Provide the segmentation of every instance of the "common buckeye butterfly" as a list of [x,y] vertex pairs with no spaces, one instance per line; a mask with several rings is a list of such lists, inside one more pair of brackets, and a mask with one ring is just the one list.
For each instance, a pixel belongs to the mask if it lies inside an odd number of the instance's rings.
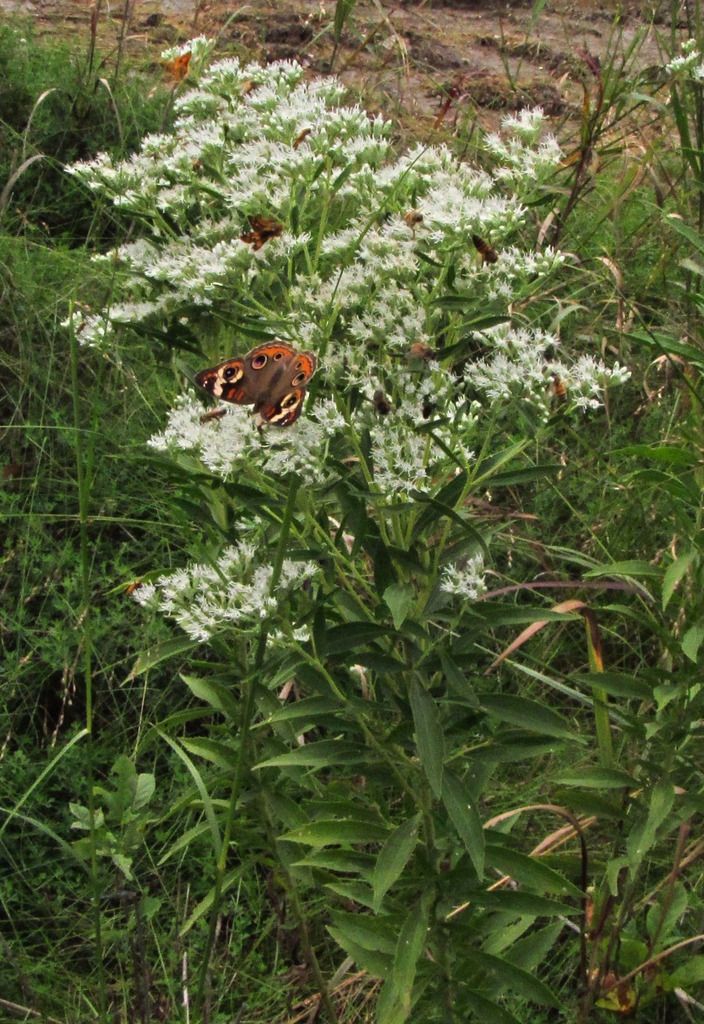
[[282,427],[288,426],[295,422],[301,413],[306,387],[316,370],[316,358],[312,352],[298,352],[284,341],[275,340],[258,346],[242,357],[236,357],[196,374],[195,382],[215,397],[227,402],[253,405],[259,425],[267,423]]

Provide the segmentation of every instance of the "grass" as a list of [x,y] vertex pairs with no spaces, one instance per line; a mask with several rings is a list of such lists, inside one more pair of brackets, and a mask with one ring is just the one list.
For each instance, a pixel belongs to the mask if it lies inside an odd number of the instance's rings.
[[[0,326],[3,547],[0,632],[6,674],[0,698],[2,906],[8,925],[2,941],[0,1014],[14,1003],[48,1020],[186,1020],[185,995],[203,1021],[297,1019],[298,1003],[332,977],[341,959],[327,935],[331,890],[312,884],[313,869],[298,874],[275,836],[278,820],[300,824],[295,799],[242,783],[249,752],[240,746],[237,772],[186,752],[203,734],[225,747],[241,728],[240,713],[224,720],[181,675],[219,679],[232,668],[221,648],[192,656],[171,626],[137,608],[124,591],[147,573],[179,565],[219,536],[218,524],[203,518],[201,483],[145,449],[180,382],[171,357],[134,338],[109,359],[79,347],[73,366],[63,319],[76,300],[99,307],[112,290],[111,276],[90,258],[132,230],[65,176],[62,164],[106,149],[125,156],[143,134],[159,128],[169,99],[151,78],[125,72],[114,82],[63,43],[38,43],[23,25],[0,28],[0,183],[11,179],[29,156],[43,156],[18,175],[0,227]],[[577,424],[556,407],[547,426],[526,421],[513,430],[533,437],[533,461],[561,467],[549,481],[502,489],[504,561],[497,566],[508,581],[635,561],[671,573],[669,593],[630,601],[619,591],[581,594],[596,616],[601,658],[589,657],[582,622],[552,622],[501,669],[495,692],[549,705],[588,736],[593,729],[589,672],[600,673],[611,707],[617,765],[637,774],[649,801],[621,813],[625,790],[563,782],[573,761],[569,749],[523,761],[479,761],[484,817],[522,805],[559,802],[600,819],[587,832],[594,926],[589,947],[591,978],[615,962],[621,975],[695,933],[701,906],[697,837],[701,781],[697,657],[702,608],[698,579],[700,551],[701,339],[696,323],[686,338],[691,350],[679,363],[672,354],[697,305],[697,272],[686,282],[679,260],[692,252],[663,214],[698,210],[701,184],[680,168],[680,151],[665,144],[651,157],[654,174],[667,165],[678,185],[663,202],[646,177],[634,188],[629,169],[608,168],[575,190],[560,245],[575,256],[557,297],[564,343],[581,352],[602,346],[634,367],[633,384],[610,397],[608,417]],[[540,971],[577,1021],[612,1019],[611,1011],[595,1009],[596,989],[575,997],[576,953],[562,952]],[[369,973],[323,996],[329,1019],[372,1020]],[[364,787],[357,778],[303,783],[304,798],[322,814]],[[503,951],[490,914],[457,924],[469,948],[480,937],[494,956]],[[536,811],[501,834],[534,845],[559,825]],[[683,1003],[643,985],[638,1019],[655,1022]],[[674,956],[660,978],[702,1000],[696,969]],[[368,815],[400,799],[391,778],[370,771]],[[476,708],[455,703],[448,729],[469,745],[479,728]],[[500,1004],[522,1022],[554,1019],[519,993],[505,999]],[[657,781],[665,770],[690,794],[673,819]],[[133,676],[134,658],[176,639],[175,656]],[[481,635],[488,656],[511,643],[519,628],[498,624]],[[464,870],[450,855],[438,874],[442,906]],[[581,869],[574,846],[543,861],[575,880]],[[217,912],[188,928],[215,879]],[[434,951],[450,978],[468,968],[440,944]],[[669,357],[653,368],[652,332],[673,342]],[[363,908],[352,888],[342,889],[348,924]],[[388,745],[395,752],[418,722],[409,716]],[[102,812],[103,824],[81,829],[82,807]],[[536,973],[527,944],[513,951],[518,965]],[[351,8],[339,2],[334,52]],[[421,991],[422,1019],[441,1019]],[[632,857],[629,881],[619,883],[619,861]],[[252,682],[246,714],[261,713]],[[374,957],[360,948],[358,963],[373,972]],[[656,453],[665,447],[682,455],[663,462]],[[331,886],[340,878],[325,866],[321,876]],[[225,814],[219,851],[212,836]],[[475,669],[481,696],[493,693]],[[677,580],[673,565],[691,555]]]

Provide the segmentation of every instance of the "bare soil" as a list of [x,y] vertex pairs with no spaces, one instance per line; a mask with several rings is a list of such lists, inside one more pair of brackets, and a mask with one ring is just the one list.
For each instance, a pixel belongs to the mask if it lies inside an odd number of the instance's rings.
[[[637,49],[638,67],[662,65],[658,36],[669,31],[670,3],[618,3],[613,0],[548,0],[540,17],[533,17],[533,2],[485,0],[361,0],[354,6],[333,61],[335,0],[252,0],[237,5],[220,0],[126,0],[117,7],[98,2],[97,17],[98,44],[107,59],[121,44],[131,56],[156,63],[160,49],[201,33],[218,36],[221,51],[268,61],[287,57],[299,60],[317,74],[334,71],[367,105],[396,118],[403,130],[443,133],[453,128],[458,118],[477,118],[483,126],[494,126],[504,112],[540,104],[551,117],[568,119],[579,110],[582,94],[579,82],[588,75],[588,61],[595,56],[604,64],[624,59],[632,45],[643,37]],[[39,34],[56,33],[88,42],[96,5],[85,0],[0,0],[0,13],[29,16]]]

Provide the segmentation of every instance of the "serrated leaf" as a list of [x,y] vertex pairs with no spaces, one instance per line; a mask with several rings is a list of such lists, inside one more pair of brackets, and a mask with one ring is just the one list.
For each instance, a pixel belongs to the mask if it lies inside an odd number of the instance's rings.
[[563,772],[553,779],[555,784],[591,789],[605,789],[634,788],[638,786],[637,780],[624,771],[617,769],[610,769],[595,767]]
[[444,762],[444,738],[435,701],[414,678],[408,688],[418,752],[426,777],[435,796],[439,798],[442,792],[442,785]]
[[625,673],[611,672],[595,672],[593,673],[581,673],[571,678],[577,683],[600,689],[611,695],[619,697],[642,699],[649,699],[652,695],[652,686]]
[[537,1004],[556,1008],[560,1005],[555,995],[544,983],[513,963],[499,957],[470,949],[466,951],[467,960],[480,969],[484,981],[502,992],[507,989]]
[[364,949],[377,951],[390,955],[395,953],[397,941],[397,924],[393,927],[388,920],[365,914],[357,914],[341,911],[334,911],[332,915],[333,926]]
[[350,653],[375,641],[394,636],[393,631],[377,623],[363,622],[349,622],[328,629],[324,635],[320,637],[318,645],[320,654],[329,656],[345,653]]
[[466,786],[452,773],[446,771],[443,786],[442,799],[449,816],[468,853],[478,877],[482,879],[484,871],[485,847],[485,836],[475,803],[472,799]]
[[584,744],[586,740],[575,733],[563,717],[541,704],[525,698],[508,695],[483,695],[480,700],[481,706],[491,715],[505,722],[547,736]]
[[188,751],[228,771],[234,770],[237,764],[237,750],[230,745],[204,737],[197,737],[193,738],[182,738],[181,745]]
[[476,991],[470,990],[464,990],[463,996],[471,1008],[474,1016],[483,1024],[521,1024],[515,1017],[503,1007],[498,1005]]
[[363,844],[371,842],[385,840],[388,835],[388,828],[383,825],[375,825],[367,821],[356,821],[334,819],[313,821],[299,828],[288,831],[279,837],[280,841],[293,842],[318,848],[333,845],[358,843]]
[[581,908],[573,907],[561,902],[533,894],[514,891],[486,891],[472,894],[471,901],[478,906],[492,910],[537,916],[553,916],[561,914],[572,915],[581,912]]
[[213,708],[227,717],[231,722],[239,722],[240,717],[239,704],[232,691],[221,683],[211,680],[182,673],[181,678],[195,696],[209,704]]
[[168,658],[191,651],[194,647],[198,646],[198,642],[188,637],[176,637],[162,642],[149,648],[139,656],[127,678],[128,683],[139,675]]
[[268,759],[254,766],[257,771],[269,767],[328,767],[367,762],[369,761],[369,752],[358,745],[336,740],[323,740],[307,744]]
[[504,846],[491,844],[488,848],[488,855],[492,866],[524,885],[531,887],[541,893],[549,893],[581,899],[583,895],[581,890],[566,878],[536,857],[532,857]]
[[401,875],[416,845],[420,817],[416,815],[394,830],[385,842],[378,855],[372,878],[374,901],[373,909],[378,912],[385,894]]
[[344,929],[328,925],[327,931],[338,945],[349,955],[357,966],[375,978],[384,979],[388,977],[391,971],[392,961],[391,955],[375,950],[368,949],[356,942]]

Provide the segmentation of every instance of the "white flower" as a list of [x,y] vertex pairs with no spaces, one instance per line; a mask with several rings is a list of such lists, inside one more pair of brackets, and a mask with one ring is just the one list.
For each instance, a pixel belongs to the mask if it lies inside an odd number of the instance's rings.
[[142,585],[134,591],[135,600],[158,609],[175,620],[195,640],[206,641],[218,630],[226,626],[236,625],[243,629],[252,628],[260,621],[274,614],[281,599],[317,574],[318,568],[312,563],[284,559],[277,585],[273,586],[273,566],[257,562],[254,544],[243,541],[221,551],[212,565],[192,563],[185,568],[162,576],[153,584]]
[[441,590],[456,597],[471,601],[476,600],[486,589],[484,577],[484,564],[482,555],[475,555],[462,564],[447,565],[443,568],[440,586]]

